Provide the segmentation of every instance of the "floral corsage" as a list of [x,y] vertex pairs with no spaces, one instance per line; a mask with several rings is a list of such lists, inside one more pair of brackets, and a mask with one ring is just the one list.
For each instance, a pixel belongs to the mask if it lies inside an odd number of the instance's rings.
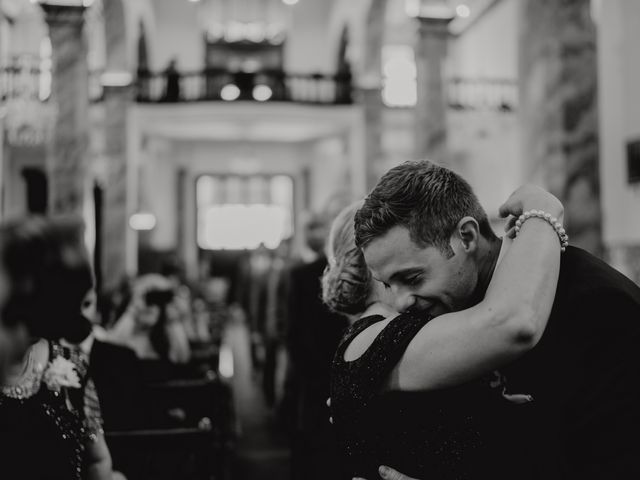
[[43,380],[49,389],[54,392],[60,392],[62,388],[81,388],[80,379],[75,369],[75,365],[71,361],[59,356],[52,360],[48,365],[44,373]]

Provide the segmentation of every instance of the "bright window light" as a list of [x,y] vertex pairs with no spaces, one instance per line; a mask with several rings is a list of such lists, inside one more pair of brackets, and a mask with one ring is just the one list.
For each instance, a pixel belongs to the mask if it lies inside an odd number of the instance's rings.
[[295,5],[297,4],[299,0],[282,0],[284,4],[289,5]]
[[249,205],[235,204],[228,204],[209,207],[200,212],[199,244],[201,248],[214,250],[225,249],[255,249],[262,243],[268,248],[272,249],[277,247],[285,235],[287,217],[289,212],[281,206],[260,204]]
[[384,104],[391,107],[411,107],[416,105],[417,101],[417,73],[414,52],[411,46],[405,45],[385,45],[382,50],[383,78],[383,86],[382,95]]
[[148,231],[153,229],[156,225],[156,217],[151,213],[144,213],[140,212],[132,215],[129,220],[129,224],[132,229],[138,231]]
[[461,4],[456,7],[456,13],[459,17],[466,18],[470,16],[471,12],[470,8],[466,5],[465,4]]
[[270,99],[273,93],[271,88],[266,85],[256,85],[253,89],[252,94],[253,98],[257,101],[266,101]]
[[40,43],[40,66],[39,89],[38,95],[40,100],[43,101],[47,100],[50,96],[52,92],[52,46],[50,37],[44,37]]
[[220,349],[219,358],[219,364],[218,368],[220,375],[224,378],[232,378],[234,374],[234,366],[233,353],[231,349],[228,344],[223,344]]
[[196,182],[197,216],[197,238],[199,248],[213,250],[232,250],[253,249],[262,244],[271,249],[276,248],[282,239],[289,238],[293,233],[294,192],[292,178],[285,175],[202,175]]
[[420,13],[420,0],[406,0],[405,3],[405,10],[406,14],[410,17],[418,17]]
[[223,86],[220,93],[221,98],[226,101],[233,101],[237,99],[240,95],[240,89],[234,84],[228,84]]

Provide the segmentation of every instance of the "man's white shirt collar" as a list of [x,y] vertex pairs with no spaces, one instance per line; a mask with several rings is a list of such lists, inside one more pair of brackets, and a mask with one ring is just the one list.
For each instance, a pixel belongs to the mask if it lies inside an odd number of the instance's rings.
[[502,241],[501,248],[500,250],[498,259],[496,263],[496,267],[499,265],[511,245],[513,241],[513,240],[507,237],[502,237]]

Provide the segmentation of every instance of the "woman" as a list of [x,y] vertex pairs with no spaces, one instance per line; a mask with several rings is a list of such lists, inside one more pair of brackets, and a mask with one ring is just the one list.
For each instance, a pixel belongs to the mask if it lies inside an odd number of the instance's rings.
[[185,328],[180,318],[180,312],[176,304],[174,286],[170,280],[158,274],[148,274],[139,278],[134,282],[131,300],[127,309],[117,322],[112,330],[106,332],[106,340],[132,349],[140,359],[149,360],[160,360],[167,361],[173,364],[185,364],[189,362],[191,353]]
[[[372,280],[361,252],[355,245],[353,219],[359,205],[353,205],[341,213],[334,222],[329,240],[330,265],[323,278],[323,297],[330,307],[356,320],[345,335],[336,353],[332,367],[331,405],[333,420],[338,432],[346,468],[345,478],[357,477],[376,478],[379,464],[391,465],[414,477],[427,479],[512,478],[517,462],[517,448],[513,448],[515,435],[521,435],[512,419],[514,405],[504,396],[504,385],[489,372],[514,359],[515,355],[505,355],[501,337],[496,336],[492,344],[483,338],[483,349],[470,348],[468,353],[462,350],[459,356],[468,355],[466,371],[450,369],[451,363],[441,357],[443,349],[415,347],[451,341],[450,332],[441,326],[455,322],[468,330],[457,330],[457,341],[475,343],[475,321],[479,315],[483,321],[498,323],[511,315],[513,323],[536,324],[538,339],[550,312],[558,277],[560,246],[554,229],[544,222],[528,222],[496,268],[484,300],[472,308],[439,316],[431,325],[431,318],[411,314],[398,315],[389,309],[390,300],[379,282]],[[561,219],[564,210],[555,197],[539,189],[524,188],[516,192],[503,210],[517,216],[535,206]],[[399,375],[408,368],[421,373],[413,376],[410,384],[398,382]],[[516,284],[507,303],[503,293],[508,284]],[[465,366],[465,358],[456,358],[457,367]],[[519,478],[525,475],[521,466],[517,471]],[[546,267],[544,275],[534,265]],[[513,282],[515,275],[526,281]]]
[[88,363],[80,349],[60,343],[62,338],[75,343],[90,333],[90,325],[81,315],[81,302],[93,283],[92,271],[79,235],[77,222],[65,220],[51,221],[39,217],[6,223],[0,230],[1,260],[11,288],[3,313],[3,321],[22,332],[28,343],[10,360],[0,387],[0,445],[3,478],[48,479],[80,479],[103,480],[112,479],[111,460],[102,432],[99,408],[93,385],[87,375]]

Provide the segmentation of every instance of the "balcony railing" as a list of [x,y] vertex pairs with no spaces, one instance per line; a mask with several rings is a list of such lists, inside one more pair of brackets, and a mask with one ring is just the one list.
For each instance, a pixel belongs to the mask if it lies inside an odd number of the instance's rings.
[[335,105],[352,103],[352,91],[351,76],[347,74],[292,74],[276,70],[253,72],[231,72],[219,69],[207,69],[203,71],[187,73],[155,73],[147,71],[138,71],[137,88],[137,101],[142,102],[152,102],[232,101],[241,100],[266,101],[281,101],[316,104]]
[[[213,69],[198,72],[169,74],[140,71],[135,84],[137,101],[144,103],[251,100],[256,101],[281,101],[325,105],[353,104],[351,75],[345,74],[328,75],[324,74],[291,74],[280,71],[262,71],[253,73],[235,72]],[[518,108],[518,91],[517,80],[451,78],[447,87],[449,107],[455,110],[491,111],[512,112]],[[51,72],[41,70],[38,62],[21,60],[0,68],[0,102],[7,103],[17,99],[23,101],[48,101],[51,89]],[[103,90],[100,82],[101,72],[92,72],[89,76],[89,97],[92,102],[101,101]]]
[[[40,67],[36,59],[32,57],[26,57],[17,59],[6,66],[0,68],[0,98],[4,102],[17,98],[25,99],[44,100],[48,97],[50,92],[47,90],[46,79],[41,73]],[[48,86],[50,89],[50,79]]]
[[509,112],[516,111],[518,104],[518,86],[516,80],[491,79],[477,79],[453,78],[449,80],[448,89],[448,103],[450,108],[457,110],[483,110]]
[[[46,102],[51,95],[52,77],[52,72],[49,70],[42,70],[37,61],[27,61],[21,59],[6,66],[0,67],[0,101],[5,102],[9,102],[13,100]],[[91,102],[101,101],[102,97],[102,86],[100,82],[100,76],[101,72],[89,72],[89,98]]]

